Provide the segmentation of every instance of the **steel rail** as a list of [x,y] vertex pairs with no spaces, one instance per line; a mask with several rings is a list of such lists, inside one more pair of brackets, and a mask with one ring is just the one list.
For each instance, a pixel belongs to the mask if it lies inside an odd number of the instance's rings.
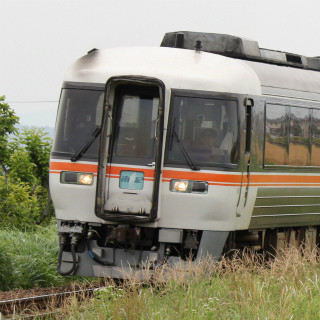
[[[55,303],[54,307],[57,308],[61,305],[64,299],[73,295],[77,295],[77,298],[81,298],[81,293],[86,297],[90,296],[98,287],[96,287],[83,289],[71,290],[60,292],[55,292],[53,293],[36,295],[28,297],[23,297],[4,300],[0,300],[0,318],[8,319],[14,318],[16,314],[19,314],[19,319],[20,318],[25,318],[30,317],[30,312],[34,310],[38,311],[39,315],[32,314],[34,316],[41,316],[42,312],[38,310],[44,309],[47,307],[46,303],[51,301]],[[25,316],[21,315],[24,311],[29,311]]]

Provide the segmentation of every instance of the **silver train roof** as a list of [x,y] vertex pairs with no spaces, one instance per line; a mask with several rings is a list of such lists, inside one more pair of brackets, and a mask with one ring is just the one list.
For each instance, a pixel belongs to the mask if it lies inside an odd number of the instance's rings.
[[166,34],[160,47],[126,47],[96,50],[92,50],[86,55],[76,61],[69,69],[64,80],[70,82],[105,84],[110,77],[119,76],[133,75],[157,78],[164,82],[168,88],[200,90],[289,97],[309,100],[320,101],[320,59],[301,56],[278,51],[267,50],[259,48],[258,42],[226,35],[191,32],[175,32]]

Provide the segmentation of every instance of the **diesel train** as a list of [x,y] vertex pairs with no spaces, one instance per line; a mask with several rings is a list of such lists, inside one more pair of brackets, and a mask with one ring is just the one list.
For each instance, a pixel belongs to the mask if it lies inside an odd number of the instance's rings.
[[260,48],[258,42],[229,35],[183,31],[166,33],[159,47],[126,47],[101,50],[93,49],[73,64],[67,72],[63,83],[56,122],[56,128],[50,163],[50,188],[56,215],[60,246],[58,269],[61,274],[122,278],[131,271],[142,275],[146,268],[151,275],[156,267],[165,262],[173,264],[190,259],[197,261],[208,255],[216,259],[232,249],[277,250],[287,244],[315,246],[319,241],[320,209],[320,58]]

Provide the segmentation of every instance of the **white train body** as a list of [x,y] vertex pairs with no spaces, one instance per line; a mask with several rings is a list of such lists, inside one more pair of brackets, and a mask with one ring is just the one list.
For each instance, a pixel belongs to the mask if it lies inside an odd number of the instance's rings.
[[260,249],[277,248],[284,237],[291,243],[318,243],[318,228],[320,217],[320,65],[318,59],[261,49],[255,42],[229,36],[185,32],[167,34],[161,47],[94,50],[75,62],[67,72],[62,89],[50,166],[50,189],[55,208],[61,242],[59,261],[59,272],[83,275],[123,277],[123,269],[135,267],[138,271],[147,260],[152,266],[167,261],[180,261],[191,255],[197,260],[208,254],[217,258],[225,251],[246,246]]

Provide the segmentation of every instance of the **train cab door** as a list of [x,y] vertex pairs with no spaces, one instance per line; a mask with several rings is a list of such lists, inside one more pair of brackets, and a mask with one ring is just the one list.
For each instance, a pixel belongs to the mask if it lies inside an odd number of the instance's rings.
[[[162,142],[163,122],[163,86],[158,80],[146,80],[116,79],[109,82],[106,101],[113,101],[107,106],[106,119],[103,130],[102,139],[103,148],[106,148],[104,156],[100,156],[98,186],[97,215],[106,220],[113,221],[153,221],[157,215],[158,198]],[[102,178],[102,170],[107,174]],[[99,198],[103,200],[99,207]]]

